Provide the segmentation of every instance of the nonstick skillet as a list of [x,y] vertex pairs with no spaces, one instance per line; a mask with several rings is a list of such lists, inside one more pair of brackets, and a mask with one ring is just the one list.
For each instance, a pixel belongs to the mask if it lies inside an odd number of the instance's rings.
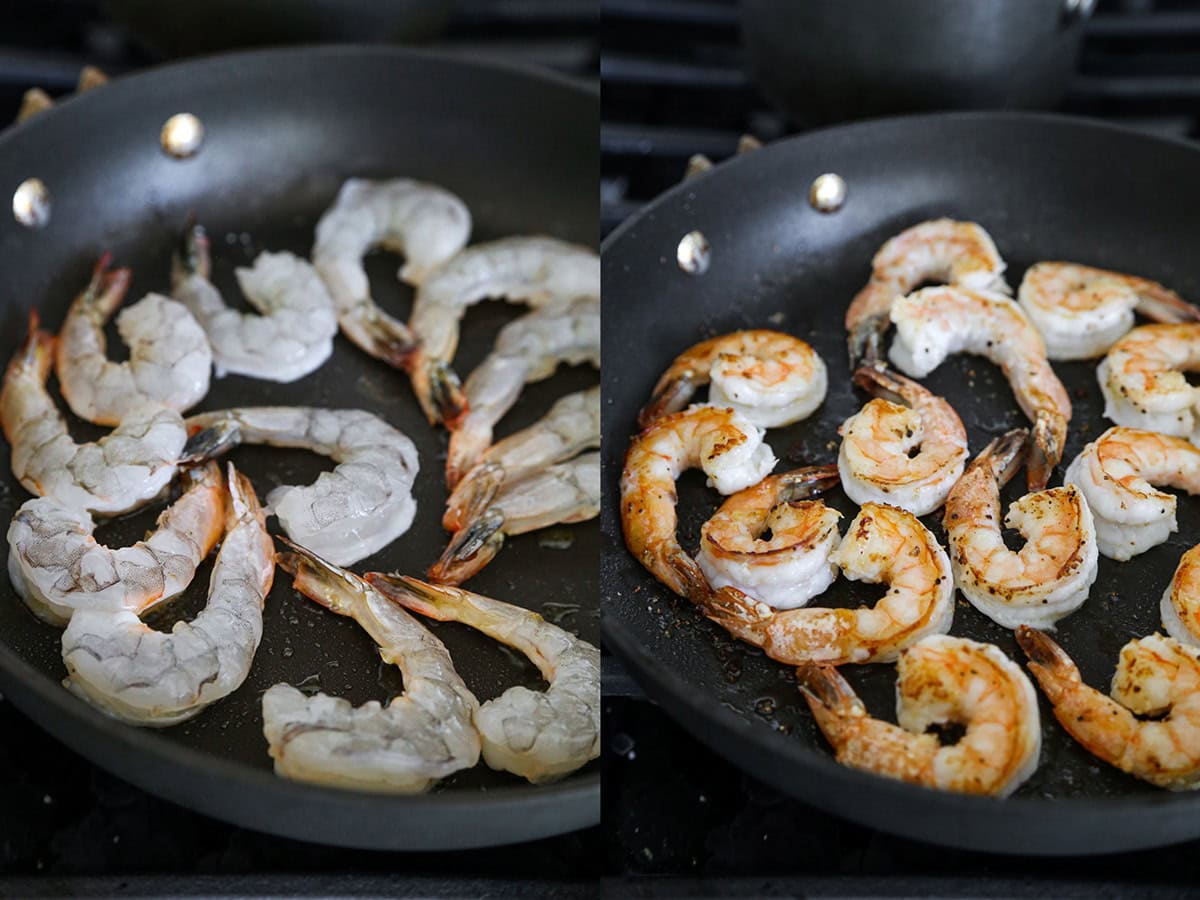
[[[166,290],[174,239],[193,213],[211,234],[218,287],[237,298],[231,270],[267,248],[309,253],[315,221],[347,176],[412,176],[442,184],[464,198],[475,218],[474,241],[537,231],[592,245],[597,241],[598,93],[550,75],[397,50],[346,47],[258,52],[190,62],[123,79],[65,103],[0,136],[0,183],[7,198],[28,177],[41,178],[53,197],[49,225],[26,229],[6,214],[0,226],[0,356],[7,361],[23,335],[30,306],[55,328],[102,250],[135,270],[130,302],[149,290]],[[363,702],[386,701],[403,687],[398,671],[381,663],[373,644],[354,622],[323,611],[291,590],[291,578],[280,570],[266,607],[263,643],[243,688],[187,724],[160,731],[133,728],[108,719],[63,690],[58,632],[34,620],[4,578],[0,584],[0,685],[5,697],[70,746],[119,775],[176,802],[250,827],[326,843],[393,849],[453,848],[515,842],[587,826],[599,821],[599,772],[596,763],[553,785],[536,787],[483,766],[454,775],[428,795],[401,797],[318,788],[275,777],[261,732],[260,693],[279,680]],[[301,404],[369,409],[408,433],[420,451],[417,519],[408,534],[356,567],[421,572],[441,552],[445,437],[425,424],[404,377],[338,338],[331,361],[315,373],[287,386],[232,376],[217,380],[199,410],[246,404]],[[588,523],[512,540],[470,587],[530,607],[593,641],[598,640],[597,525]],[[541,684],[536,671],[523,659],[460,625],[435,625],[467,683],[485,700],[515,683]],[[262,495],[279,483],[309,483],[329,462],[304,452],[247,447],[231,455]],[[528,390],[502,426],[504,432],[533,423],[560,394],[595,383],[593,370],[567,370]],[[457,366],[465,374],[487,354],[499,326],[519,310],[490,302],[467,315]],[[194,158],[176,160],[159,149],[160,128],[180,111],[199,116],[207,137]],[[404,317],[412,294],[396,279],[398,257],[381,253],[367,261],[377,299]],[[99,539],[130,543],[151,527],[158,508],[101,527]],[[0,519],[7,523],[26,495],[11,476],[7,445],[0,449]],[[207,565],[186,596],[156,620],[162,628],[203,606]],[[79,426],[77,440],[98,434]]]
[[[837,426],[867,399],[851,387],[842,321],[849,300],[868,278],[872,255],[886,238],[921,220],[944,215],[981,222],[997,242],[1014,289],[1027,266],[1040,259],[1072,260],[1148,276],[1200,300],[1200,206],[1200,150],[1190,144],[1163,140],[1082,120],[1047,115],[957,114],[883,120],[811,133],[732,160],[669,191],[614,232],[603,245],[606,347],[625,347],[621,365],[604,369],[603,624],[604,642],[627,662],[647,692],[694,735],[760,779],[824,809],[887,831],[959,847],[1033,854],[1099,853],[1160,845],[1200,835],[1200,797],[1157,790],[1093,759],[1065,734],[1042,699],[1043,751],[1037,774],[1005,802],[936,792],[840,767],[810,717],[791,670],[730,637],[653,579],[625,550],[619,519],[619,475],[637,411],[672,356],[705,337],[744,327],[775,327],[810,340],[830,368],[830,388],[824,405],[811,419],[766,435],[785,467],[836,460]],[[1124,642],[1159,629],[1158,601],[1183,551],[1200,540],[1200,501],[1182,496],[1178,532],[1166,543],[1124,565],[1101,559],[1099,577],[1084,608],[1059,623],[1058,636],[1091,685],[1106,688]],[[979,357],[950,358],[924,382],[954,405],[967,427],[973,454],[996,433],[1025,423],[999,370]],[[1106,427],[1093,362],[1055,364],[1075,407],[1064,465]],[[700,526],[720,500],[692,471],[679,482],[682,546],[695,550]],[[843,668],[875,716],[894,717],[894,665]],[[953,633],[995,643],[1024,666],[1024,658],[1013,638],[958,597]],[[840,212],[820,213],[807,200],[811,182],[826,171],[840,174],[849,189]],[[706,273],[688,275],[677,262],[676,249],[685,234],[699,230],[712,246]],[[840,579],[816,604],[850,606],[874,603],[884,589]],[[849,520],[856,507],[837,489],[828,499]],[[1024,478],[1017,478],[1004,501],[1018,497]],[[924,520],[945,541],[937,514]]]

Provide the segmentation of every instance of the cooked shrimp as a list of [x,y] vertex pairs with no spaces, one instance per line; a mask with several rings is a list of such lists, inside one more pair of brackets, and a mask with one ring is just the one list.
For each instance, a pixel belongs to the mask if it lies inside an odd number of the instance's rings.
[[245,299],[259,314],[241,312],[226,305],[218,289],[209,281],[211,266],[208,238],[200,225],[190,225],[184,232],[181,249],[174,257],[172,271],[172,297],[186,305],[208,335],[218,377],[230,372],[284,383],[295,381],[320,367],[330,357],[338,325],[331,297],[312,265],[288,252],[259,254],[251,268],[239,267],[234,271]]
[[825,506],[821,500],[808,500],[838,483],[834,466],[812,466],[769,477],[728,497],[714,515],[703,526],[696,561],[713,590],[731,586],[778,610],[801,607],[828,588],[835,578],[836,568],[832,558],[840,538],[837,528],[840,513]]
[[1132,640],[1122,648],[1109,696],[1085,684],[1077,667],[1063,649],[1046,634],[1024,626],[1017,631],[1017,640],[1029,658],[1029,665],[1064,729],[1091,754],[1116,768],[1155,785],[1174,791],[1200,789],[1200,651],[1158,634]]
[[911,377],[920,378],[932,372],[949,354],[963,352],[981,355],[1001,367],[1023,412],[1034,425],[1034,442],[1027,470],[1027,481],[1030,491],[1045,487],[1062,454],[1072,410],[1068,394],[1048,362],[1041,337],[1015,302],[1002,296],[944,287],[922,289],[894,302],[890,315],[898,330],[890,351],[891,361]]
[[[823,734],[835,750],[839,764],[940,790],[1004,797],[1012,793],[1037,770],[1040,755],[1041,731],[1036,692],[1028,677],[994,645],[946,635],[931,635],[901,653],[897,669],[897,725],[872,717],[845,679],[831,666],[804,665],[798,671],[802,691]],[[956,724],[966,729],[959,741],[944,746],[931,728]]]
[[446,262],[422,283],[414,301],[409,327],[419,345],[410,369],[417,398],[430,421],[452,424],[465,412],[464,399],[451,365],[457,349],[460,321],[469,307],[487,298],[505,299],[538,307],[553,301],[568,301],[578,297],[600,298],[600,264],[598,255],[590,249],[545,236],[507,238],[469,247]]
[[1161,623],[1169,636],[1185,644],[1200,648],[1200,544],[1184,553],[1170,582],[1164,592],[1160,604]]
[[846,313],[845,326],[849,334],[851,370],[881,357],[882,338],[888,327],[889,313],[894,300],[929,282],[950,284],[974,290],[986,290],[1009,294],[1010,290],[1003,277],[1006,266],[989,234],[978,224],[942,218],[926,221],[909,228],[885,242],[872,260],[872,274],[868,283],[855,297]]
[[127,292],[131,270],[119,269],[108,273],[109,255],[105,254],[96,265],[90,285],[71,303],[56,346],[56,370],[62,394],[76,416],[97,424],[116,426],[129,414],[148,404],[162,405],[183,412],[198,403],[208,392],[212,355],[205,332],[184,305],[152,292],[117,315],[117,330],[129,349],[130,360],[118,363],[108,359],[104,327]]
[[338,465],[331,471],[324,472],[309,486],[280,485],[267,494],[267,504],[291,539],[339,565],[349,565],[383,548],[409,529],[417,507],[411,491],[419,468],[416,448],[406,435],[366,411],[299,407],[244,407],[200,414],[186,420],[191,437],[184,451],[185,459],[210,458],[243,443],[305,449],[331,458]]
[[1079,608],[1086,599],[1098,572],[1098,550],[1092,513],[1082,492],[1074,484],[1026,494],[1011,505],[1003,521],[1004,527],[1016,529],[1026,541],[1018,552],[1007,548],[1001,528],[1001,489],[1018,470],[1026,453],[1030,433],[1020,428],[994,439],[969,466],[946,500],[944,517],[956,585],[976,609],[1007,629],[1023,624],[1052,629],[1056,621]]
[[1151,280],[1076,264],[1061,262],[1039,262],[1028,269],[1018,291],[1018,301],[1043,337],[1050,360],[1087,359],[1101,355],[1133,326],[1135,312],[1159,322],[1192,322],[1200,320],[1200,310],[1183,300],[1174,292]]
[[595,518],[599,514],[600,494],[600,453],[586,453],[572,460],[530,471],[523,476],[509,482],[480,510],[467,510],[465,524],[454,536],[438,561],[429,569],[428,577],[437,583],[457,585],[472,577],[492,560],[502,547],[506,535],[517,535],[559,524],[577,523]]
[[410,284],[419,285],[430,272],[457,253],[466,244],[472,226],[470,211],[457,196],[435,185],[402,178],[380,181],[353,178],[344,182],[333,205],[324,213],[317,224],[312,259],[335,304],[339,324],[346,337],[369,354],[400,368],[410,365],[415,346],[413,335],[405,324],[384,312],[373,300],[362,257],[377,245],[403,254],[406,260],[399,277]]
[[1197,412],[1200,407],[1200,389],[1190,386],[1183,372],[1200,369],[1200,323],[1139,326],[1133,329],[1113,345],[1096,371],[1105,402],[1104,416],[1117,424],[1200,441],[1197,425]]
[[479,709],[477,700],[455,670],[447,649],[427,628],[356,575],[329,564],[300,547],[285,541],[292,551],[278,554],[277,564],[295,577],[294,588],[337,614],[353,617],[378,645],[383,661],[401,668],[405,692],[384,706],[374,700],[355,708],[348,701],[321,693],[309,696],[286,684],[276,684],[263,694],[263,729],[277,774],[297,780],[354,789],[407,793],[422,792],[450,773],[476,765],[480,752],[480,737],[472,721]]
[[700,467],[709,478],[709,484],[726,496],[757,483],[773,469],[777,461],[769,446],[763,442],[763,431],[730,409],[695,404],[685,410],[665,416],[634,437],[627,452],[621,482],[621,515],[625,539],[631,554],[657,578],[679,595],[699,600],[712,592],[699,565],[680,547],[676,531],[677,522],[675,481],[684,470]]
[[581,297],[571,301],[548,304],[507,324],[498,334],[493,351],[469,376],[464,387],[470,411],[453,425],[446,468],[448,486],[453,489],[459,481],[483,456],[492,442],[494,427],[515,403],[525,385],[551,377],[559,364],[600,366],[600,301],[594,298]]
[[1152,484],[1164,485],[1200,494],[1200,450],[1185,440],[1139,429],[1112,427],[1086,446],[1067,468],[1064,482],[1078,486],[1085,496],[1094,518],[1099,552],[1112,559],[1127,560],[1165,541],[1177,529],[1175,496],[1155,489]]
[[939,508],[963,471],[968,453],[967,435],[963,424],[948,402],[881,363],[857,369],[853,382],[875,397],[838,429],[842,439],[837,463],[844,491],[856,503],[874,502],[895,505],[921,517]]
[[788,334],[767,330],[748,330],[719,336],[697,344],[678,356],[658,380],[650,401],[639,414],[639,425],[644,428],[662,415],[675,412],[687,405],[700,387],[709,384],[709,403],[731,407],[760,427],[772,428],[791,424],[810,416],[824,400],[827,388],[827,371],[824,362],[809,344]]
[[[705,610],[709,617],[738,637],[761,648],[770,658],[789,664],[825,663],[833,665],[895,661],[900,652],[928,635],[948,633],[953,620],[954,586],[949,559],[933,535],[910,513],[895,507],[867,503],[861,508],[840,545],[828,558],[828,563],[840,568],[849,579],[889,585],[886,595],[872,608],[809,608],[775,611],[755,601],[766,599],[751,591],[720,591]],[[836,540],[836,512],[830,522]]]
[[81,609],[72,616],[62,638],[62,656],[69,674],[63,683],[73,692],[118,719],[140,725],[167,726],[189,719],[211,704],[233,692],[245,681],[262,635],[262,608],[273,579],[275,551],[256,496],[248,480],[228,465],[229,507],[224,536],[211,575],[206,607],[190,622],[178,621],[169,634],[148,627],[129,609]]
[[95,524],[89,512],[48,497],[30,500],[19,508],[8,530],[9,555],[8,571],[15,590],[38,617],[51,624],[64,626],[76,610],[90,609],[112,611],[124,609],[140,614],[182,592],[192,580],[196,569],[220,538],[225,520],[226,493],[220,473],[215,465],[185,472],[185,493],[159,516],[154,533],[130,547],[111,549],[99,544],[93,536]]
[[38,328],[37,314],[31,314],[29,335],[8,366],[0,396],[0,423],[12,449],[11,462],[13,473],[27,490],[36,495],[55,497],[64,504],[106,516],[131,511],[161,493],[174,476],[178,458],[187,436],[180,413],[164,407],[148,406],[126,415],[119,427],[95,443],[77,444],[71,438],[67,425],[45,385],[52,365],[55,338]]
[[599,648],[548,622],[533,611],[456,588],[429,585],[412,578],[370,573],[365,579],[386,596],[413,611],[438,620],[461,622],[525,654],[537,667],[549,685],[546,691],[534,691],[521,686],[511,687],[496,698],[481,704],[473,720],[482,738],[482,756],[489,767],[518,775],[534,783],[545,783],[561,778],[599,756],[600,738],[601,661]]

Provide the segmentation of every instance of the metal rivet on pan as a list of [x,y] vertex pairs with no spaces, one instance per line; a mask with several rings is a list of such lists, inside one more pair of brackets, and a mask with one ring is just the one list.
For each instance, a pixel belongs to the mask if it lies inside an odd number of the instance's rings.
[[843,178],[835,173],[826,173],[817,177],[812,183],[809,193],[809,202],[817,210],[824,213],[831,213],[840,209],[846,200],[847,186]]
[[51,209],[51,200],[49,191],[40,179],[33,177],[22,182],[14,192],[12,204],[14,218],[21,224],[30,228],[42,228],[49,222]]
[[690,274],[702,274],[707,271],[710,263],[711,250],[708,240],[699,230],[687,233],[680,241],[677,248],[677,260],[681,269]]
[[197,117],[189,113],[181,113],[171,116],[162,127],[160,141],[165,152],[176,158],[186,158],[195,154],[203,141],[204,135],[203,125]]

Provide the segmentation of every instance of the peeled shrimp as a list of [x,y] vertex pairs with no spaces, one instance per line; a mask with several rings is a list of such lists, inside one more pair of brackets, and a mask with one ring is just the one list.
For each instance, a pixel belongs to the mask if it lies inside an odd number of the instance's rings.
[[1169,636],[1185,644],[1200,648],[1200,544],[1184,553],[1170,582],[1164,592],[1160,604],[1161,623]]
[[1028,269],[1018,291],[1018,301],[1043,337],[1051,360],[1086,359],[1102,355],[1133,326],[1135,312],[1159,322],[1200,321],[1200,310],[1183,300],[1174,292],[1151,280],[1076,264],[1061,262],[1039,262]]
[[98,544],[93,535],[95,524],[89,512],[48,497],[30,500],[19,508],[8,530],[9,555],[8,571],[15,590],[38,617],[51,624],[64,626],[77,610],[128,610],[138,615],[182,592],[193,578],[196,569],[220,538],[225,520],[226,494],[221,475],[215,464],[185,473],[186,492],[159,516],[154,533],[130,547],[112,549]]
[[186,420],[191,438],[183,453],[190,459],[213,457],[243,443],[305,449],[332,458],[338,465],[331,471],[324,472],[309,486],[280,485],[267,494],[267,503],[290,538],[338,565],[351,565],[390,543],[409,529],[417,509],[411,490],[419,468],[416,448],[409,438],[374,415],[365,411],[300,407],[246,407],[203,413]]
[[1006,297],[950,287],[925,288],[895,301],[890,315],[898,330],[890,351],[890,360],[907,374],[920,379],[935,369],[949,354],[965,352],[984,356],[1002,369],[1022,410],[1034,425],[1034,444],[1027,471],[1029,490],[1043,489],[1061,458],[1072,408],[1067,392],[1049,364],[1042,339],[1016,303]]
[[1029,666],[1051,704],[1056,718],[1066,731],[1090,753],[1109,764],[1150,783],[1174,791],[1200,789],[1200,650],[1156,634],[1130,641],[1122,648],[1109,696],[1085,684],[1076,665],[1059,645],[1044,633],[1025,627],[1017,630],[1017,640],[1030,659]]
[[856,503],[874,502],[895,505],[921,517],[941,507],[950,491],[962,474],[968,453],[967,435],[963,424],[949,403],[911,380],[879,363],[856,370],[853,381],[875,397],[839,428],[842,441],[837,462],[846,495]]
[[[1028,677],[995,646],[949,635],[932,635],[902,653],[897,668],[897,725],[871,717],[846,680],[831,666],[806,666],[799,669],[800,686],[817,722],[841,764],[939,790],[1004,797],[1014,792],[1038,767],[1042,734],[1036,692]],[[931,726],[962,725],[966,731],[957,742],[943,746]]]
[[230,465],[228,471],[230,502],[224,536],[213,568],[206,607],[191,622],[178,621],[169,634],[148,627],[130,610],[81,609],[72,616],[62,637],[63,660],[69,673],[63,684],[78,695],[118,719],[138,725],[167,726],[189,719],[211,704],[233,692],[245,681],[262,635],[262,609],[274,575],[274,547],[251,484]]
[[758,426],[768,428],[790,425],[811,415],[824,400],[827,388],[827,371],[823,361],[809,344],[790,335],[770,330],[748,330],[724,335],[701,342],[678,356],[658,380],[650,401],[639,414],[639,426],[646,427],[661,416],[682,409],[702,385],[709,384],[709,403],[733,408]]
[[1086,599],[1098,572],[1098,549],[1092,513],[1081,490],[1072,484],[1027,494],[1011,505],[1002,525],[1016,529],[1026,541],[1019,551],[1008,550],[1002,533],[1000,490],[1018,470],[1027,450],[1028,432],[1019,428],[993,440],[970,465],[947,499],[944,516],[956,586],[979,611],[1007,629],[1023,624],[1052,629],[1056,621],[1079,608]]
[[377,590],[416,613],[439,620],[461,622],[523,653],[536,665],[550,687],[542,692],[520,686],[511,687],[498,697],[481,704],[473,719],[482,739],[482,756],[490,768],[511,772],[534,783],[545,783],[561,778],[599,756],[600,738],[601,665],[599,648],[546,621],[535,612],[460,589],[430,585],[411,578],[371,573],[365,577]]
[[128,268],[107,272],[110,257],[106,253],[97,264],[90,285],[71,303],[56,346],[56,369],[62,394],[76,416],[97,424],[116,426],[129,414],[151,403],[184,412],[205,397],[209,386],[212,355],[205,332],[184,305],[157,294],[149,294],[117,315],[117,330],[129,349],[130,360],[118,363],[108,359],[104,327],[127,291],[130,277]]
[[52,365],[55,338],[38,328],[37,314],[32,314],[29,334],[8,367],[0,394],[0,424],[12,448],[11,461],[13,473],[25,488],[36,495],[55,497],[65,506],[81,508],[102,515],[114,515],[130,511],[160,494],[175,475],[177,460],[187,438],[181,414],[165,407],[147,406],[126,415],[118,428],[94,443],[76,444],[45,385]]
[[211,265],[208,239],[202,227],[194,224],[185,230],[182,249],[174,258],[172,272],[172,297],[186,305],[208,335],[218,376],[233,373],[285,383],[295,381],[320,367],[330,356],[338,326],[332,299],[312,265],[288,252],[259,254],[251,268],[239,267],[234,272],[245,299],[259,314],[241,312],[226,305],[218,289],[209,281]]
[[378,645],[383,662],[400,667],[405,691],[385,706],[374,700],[355,708],[348,701],[321,693],[309,696],[286,684],[276,684],[263,694],[263,729],[277,774],[291,779],[352,789],[406,793],[424,792],[443,777],[476,764],[480,753],[480,736],[472,722],[480,705],[459,676],[444,645],[412,616],[354,574],[327,563],[302,548],[287,542],[292,550],[278,554],[277,564],[295,577],[295,589],[334,612],[354,618]]
[[1200,407],[1200,390],[1187,382],[1184,372],[1200,369],[1200,324],[1147,325],[1134,328],[1112,346],[1096,372],[1105,401],[1104,416],[1119,425],[1145,429],[1200,442],[1200,431],[1197,427],[1197,412]]
[[1165,485],[1200,494],[1200,450],[1184,439],[1132,428],[1112,427],[1086,446],[1067,468],[1064,481],[1080,487],[1093,514],[1099,550],[1105,557],[1125,561],[1161,543],[1177,530],[1175,496],[1155,489],[1154,484]]

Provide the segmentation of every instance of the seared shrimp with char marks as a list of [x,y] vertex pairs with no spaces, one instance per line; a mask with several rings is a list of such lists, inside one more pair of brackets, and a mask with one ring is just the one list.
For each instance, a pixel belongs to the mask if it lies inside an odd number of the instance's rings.
[[1200,439],[1197,426],[1197,412],[1200,408],[1200,390],[1188,383],[1184,373],[1200,369],[1200,323],[1143,325],[1133,329],[1113,345],[1097,369],[1097,376],[1105,401],[1104,416],[1117,424],[1187,438],[1195,442]]
[[1184,553],[1160,601],[1160,614],[1163,627],[1169,636],[1184,644],[1200,648],[1200,544]]

